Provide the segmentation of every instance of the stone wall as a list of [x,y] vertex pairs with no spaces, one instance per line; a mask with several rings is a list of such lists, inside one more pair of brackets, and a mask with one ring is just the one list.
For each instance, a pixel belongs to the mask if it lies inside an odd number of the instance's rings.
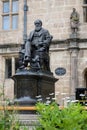
[[[51,70],[54,74],[55,77],[59,79],[58,83],[57,81],[56,84],[56,89],[55,87],[56,92],[60,92],[60,93],[59,97],[56,98],[60,99],[62,97],[66,96],[70,96],[71,88],[70,82],[71,72],[70,63],[71,65],[70,56],[70,52],[68,49],[68,42],[66,42],[69,37],[70,33],[71,35],[70,24],[70,16],[73,7],[76,8],[76,9],[80,15],[80,24],[79,35],[80,39],[85,39],[87,36],[87,31],[86,33],[87,27],[87,23],[84,23],[83,20],[83,9],[82,4],[83,6],[83,1],[81,0],[27,0],[28,9],[27,16],[27,34],[31,33],[30,32],[34,27],[34,26],[33,22],[37,19],[41,19],[43,22],[43,27],[49,30],[50,34],[53,35],[53,39],[54,41],[56,40],[57,41],[56,44],[53,42],[50,49],[50,60]],[[2,22],[0,25],[0,44],[4,44],[2,45],[8,44],[12,45],[13,44],[21,44],[23,41],[23,17],[24,19],[23,12],[23,5],[24,0],[19,0],[19,22],[18,29],[13,31],[14,30],[4,31],[2,29]],[[86,42],[82,42],[78,43],[80,49],[78,55],[78,80],[78,86],[80,87],[85,86],[84,79],[84,74],[87,67],[87,40]],[[18,50],[15,49],[15,47],[13,47],[13,50],[7,49],[3,47],[4,48],[0,49],[0,67],[2,71],[0,74],[0,78],[1,77],[3,81],[4,79],[5,64],[4,60],[5,56],[12,56],[18,55]],[[8,97],[12,98],[14,97],[12,93],[13,93],[13,84],[11,79],[6,79],[5,82],[5,93]],[[55,75],[55,69],[59,67],[64,67],[66,70],[66,74],[62,76]],[[2,21],[2,0],[0,2],[0,21]],[[10,92],[11,94],[9,95],[8,93]],[[62,94],[66,93],[65,94],[65,95]],[[3,65],[3,70],[2,68]]]
[[[85,38],[87,37],[86,28],[87,28],[87,24],[85,23],[83,23],[83,7],[82,9],[83,1],[81,0],[48,0],[50,1],[44,0],[27,0],[28,9],[27,14],[27,31],[28,35],[29,33],[34,27],[33,22],[37,19],[41,19],[43,22],[43,26],[49,30],[52,35],[53,35],[54,39],[65,39],[69,37],[70,31],[70,16],[73,7],[76,8],[76,9],[80,15],[80,27],[79,34],[80,32],[80,37]],[[19,0],[19,20],[18,29],[14,31],[11,30],[7,31],[3,31],[2,28],[2,22],[1,22],[0,26],[0,44],[13,43],[22,43],[23,41],[23,17],[24,19],[23,12],[23,8],[24,0]],[[0,2],[0,22],[1,20],[2,21],[2,9],[3,11],[2,4],[2,0]]]

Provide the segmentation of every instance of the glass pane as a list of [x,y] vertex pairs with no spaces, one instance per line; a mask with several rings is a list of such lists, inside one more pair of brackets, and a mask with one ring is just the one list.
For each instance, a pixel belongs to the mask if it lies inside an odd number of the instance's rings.
[[87,22],[87,8],[83,8],[83,14],[84,22]]
[[84,4],[87,4],[87,0],[84,0]]
[[16,71],[19,67],[19,58],[15,58],[15,73]]
[[12,68],[11,59],[6,59],[5,64],[5,78],[11,78],[12,74]]
[[13,0],[12,3],[12,12],[18,12],[18,0]]
[[9,30],[10,26],[10,23],[9,16],[3,16],[3,29],[5,30]]
[[12,29],[17,29],[18,27],[18,15],[13,15],[12,18]]
[[5,1],[7,2],[3,2],[3,11],[4,13],[8,13],[9,11],[9,1]]

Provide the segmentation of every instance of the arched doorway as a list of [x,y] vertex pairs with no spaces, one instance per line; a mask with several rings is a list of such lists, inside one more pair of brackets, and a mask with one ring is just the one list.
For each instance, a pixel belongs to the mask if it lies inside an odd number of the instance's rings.
[[[83,100],[84,97],[84,101],[87,97],[87,67],[83,72],[83,80],[84,82],[82,87],[78,88],[76,88],[76,98],[78,101],[79,99],[82,105],[83,103],[84,102],[80,100]],[[83,95],[85,96],[80,96]]]

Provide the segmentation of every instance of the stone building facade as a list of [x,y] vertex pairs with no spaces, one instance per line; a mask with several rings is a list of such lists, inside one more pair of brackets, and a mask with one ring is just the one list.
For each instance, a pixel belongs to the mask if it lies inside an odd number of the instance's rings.
[[[58,100],[66,96],[69,96],[74,97],[75,95],[75,88],[81,87],[82,88],[86,88],[87,86],[87,30],[87,0],[26,0],[28,8],[27,13],[27,31],[26,29],[27,34],[27,36],[34,27],[34,24],[33,24],[36,19],[41,19],[43,23],[43,27],[49,30],[50,34],[53,35],[53,41],[50,47],[50,62],[51,70],[54,74],[55,77],[59,79],[57,83],[56,81],[55,87],[55,91],[60,94],[56,96]],[[0,3],[0,22],[1,20],[0,29],[0,81],[1,87],[4,91],[5,96],[9,98],[14,98],[14,84],[12,79],[7,76],[6,76],[8,72],[9,67],[7,66],[11,65],[11,75],[15,75],[15,64],[19,54],[20,46],[24,42],[23,38],[24,32],[24,4],[25,0],[1,0]],[[74,40],[73,41],[70,37],[71,32],[70,23],[70,16],[73,8],[77,8],[76,9],[80,16],[80,23],[78,33],[78,37],[74,38]],[[55,69],[60,67],[65,68],[66,72],[66,74],[60,76],[55,74]],[[17,19],[18,18],[16,22],[18,23],[17,28],[14,29],[13,24],[13,15],[17,15]],[[8,23],[3,20],[6,20],[4,16],[9,16],[10,19]],[[4,9],[8,5],[7,3],[9,2],[9,11],[5,12]],[[16,12],[12,10],[13,6],[17,8]],[[9,29],[4,27],[9,25]],[[18,4],[13,4],[18,1]]]

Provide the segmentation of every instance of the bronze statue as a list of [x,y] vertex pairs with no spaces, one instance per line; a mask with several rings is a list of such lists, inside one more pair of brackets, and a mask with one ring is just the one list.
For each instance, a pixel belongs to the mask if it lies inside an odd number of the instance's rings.
[[76,10],[77,9],[73,8],[73,12],[71,14],[70,18],[70,22],[72,33],[77,33],[79,25],[79,15]]
[[33,31],[31,31],[26,43],[25,46],[24,61],[23,60],[24,64],[24,67],[27,67],[28,65],[29,62],[30,64],[30,68],[33,70],[37,70],[35,71],[39,70],[50,71],[49,60],[49,48],[52,38],[52,37],[49,33],[49,31],[43,28],[42,27],[42,21],[38,19],[34,22],[35,28]]

